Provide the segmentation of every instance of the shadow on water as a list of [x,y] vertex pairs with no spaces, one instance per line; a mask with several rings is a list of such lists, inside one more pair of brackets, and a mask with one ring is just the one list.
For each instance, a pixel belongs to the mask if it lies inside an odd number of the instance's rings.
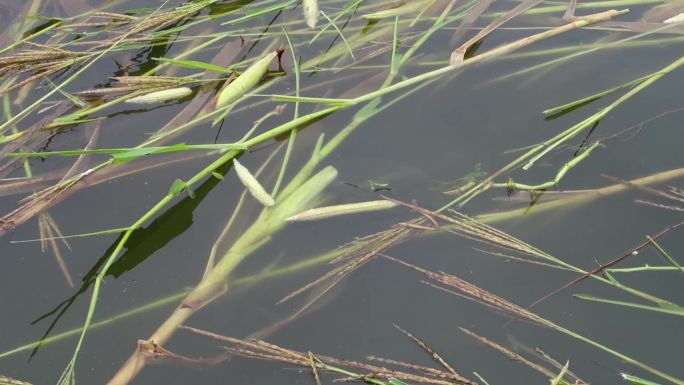
[[[192,197],[188,195],[157,218],[147,227],[142,228],[133,232],[127,243],[126,251],[110,267],[107,275],[118,279],[126,273],[132,270],[145,261],[156,252],[161,249],[193,225],[193,212],[207,196],[221,181],[215,177],[211,177],[192,193]],[[35,356],[42,345],[43,341],[48,338],[59,321],[80,296],[88,291],[94,283],[98,273],[116,247],[122,236],[121,234],[111,245],[84,276],[80,288],[71,296],[57,305],[52,309],[30,323],[34,325],[54,315],[53,319],[40,339],[38,344],[31,353],[29,361]],[[232,164],[228,164],[216,171],[225,177]]]

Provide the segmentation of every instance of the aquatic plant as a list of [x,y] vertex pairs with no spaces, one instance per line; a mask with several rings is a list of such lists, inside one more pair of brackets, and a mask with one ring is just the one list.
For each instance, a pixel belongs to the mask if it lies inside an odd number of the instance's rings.
[[[282,348],[259,339],[244,340],[221,336],[184,325],[189,318],[233,288],[332,261],[337,264],[327,273],[282,298],[282,303],[306,292],[313,293],[300,309],[282,322],[292,322],[350,274],[378,256],[389,258],[494,309],[564,333],[672,383],[682,384],[682,380],[561,326],[527,309],[452,275],[430,271],[386,256],[388,249],[417,237],[440,233],[453,234],[505,250],[504,258],[574,273],[577,277],[543,299],[588,278],[637,298],[647,304],[580,294],[579,299],[680,316],[684,314],[678,304],[617,280],[614,274],[632,272],[615,266],[631,253],[586,270],[487,224],[585,203],[632,188],[654,192],[647,185],[667,181],[683,175],[680,168],[613,185],[542,201],[570,175],[585,168],[615,135],[591,140],[594,127],[640,94],[682,68],[682,56],[656,71],[647,70],[638,78],[543,111],[549,120],[569,114],[611,96],[617,98],[558,133],[524,148],[521,154],[492,173],[478,172],[463,180],[466,184],[445,192],[446,200],[434,211],[387,196],[374,200],[330,203],[326,191],[339,174],[330,155],[351,136],[398,103],[438,85],[450,86],[469,69],[481,63],[571,53],[489,81],[501,81],[603,50],[680,43],[681,8],[663,5],[660,0],[621,0],[545,5],[538,0],[507,3],[510,9],[501,12],[490,9],[493,1],[426,0],[385,5],[361,0],[224,2],[204,0],[175,3],[166,0],[158,8],[118,11],[114,1],[69,17],[54,17],[37,26],[42,1],[32,1],[10,44],[0,48],[0,94],[3,98],[4,119],[0,126],[0,176],[8,177],[0,186],[2,194],[28,194],[0,219],[0,234],[6,234],[38,217],[40,245],[54,255],[67,284],[76,287],[56,241],[69,239],[118,234],[112,246],[85,276],[77,293],[54,310],[57,321],[78,297],[92,289],[83,326],[0,353],[1,358],[77,335],[75,350],[57,383],[76,384],[77,366],[91,330],[171,302],[178,305],[149,337],[138,342],[129,358],[110,379],[109,384],[128,384],[154,358],[187,359],[163,347],[178,330],[190,330],[231,344],[225,354],[275,361],[310,368],[317,384],[320,370],[342,374],[345,379],[381,385],[479,383],[455,371],[439,354],[410,333],[400,330],[435,359],[440,369],[374,356],[374,360],[397,369]],[[233,170],[238,179],[231,185],[242,193],[210,251],[204,274],[195,287],[103,320],[95,319],[104,284],[137,236],[183,199],[199,205],[208,190],[232,177]],[[189,177],[176,178],[150,208],[122,227],[65,236],[47,210],[84,189],[128,175],[192,160],[205,163]],[[325,219],[391,208],[418,215],[324,254],[244,278],[235,277],[237,267],[295,222]],[[103,148],[98,143],[103,126],[119,114],[137,114],[181,104],[179,112],[134,143]],[[510,195],[527,190],[533,203],[525,209],[485,213],[471,217],[454,210],[497,188]],[[464,328],[466,334],[546,376],[552,384],[585,383],[569,367],[551,359],[553,370]],[[530,51],[532,45],[587,27],[617,28],[624,33],[584,45]],[[150,60],[141,68],[128,67],[109,77],[97,74],[99,83],[80,89],[71,89],[105,59],[131,55],[146,51]],[[681,271],[681,264],[656,241],[680,226],[680,222],[653,236],[630,252],[654,246],[670,266],[645,266],[637,271]],[[519,175],[553,156],[564,156],[551,179],[528,183]],[[69,130],[86,132],[86,144],[79,148],[51,149],[50,139]],[[332,114],[345,121],[343,127],[326,128],[313,146],[297,138],[300,132],[327,121]],[[67,169],[35,174],[31,160],[57,157],[70,163]],[[630,5],[654,5],[648,21],[621,22]],[[512,20],[533,20],[534,31],[511,37],[501,34]],[[213,142],[185,143],[190,134],[221,124]],[[427,43],[453,29],[452,43],[436,54],[426,52]],[[253,166],[252,153],[269,145],[276,144],[259,168]],[[303,82],[301,78],[318,73],[336,73],[324,82]],[[495,33],[507,42],[484,50],[480,46]],[[674,188],[658,196],[682,203],[682,190]],[[231,140],[221,142],[223,125],[229,127]],[[647,205],[681,211],[678,207],[643,201]],[[252,125],[240,119],[242,113],[257,117]],[[550,20],[533,18],[561,12],[563,16]],[[298,153],[311,153],[301,164],[293,156]],[[595,13],[579,16],[576,11],[589,8]],[[626,375],[625,380],[639,382],[639,377]],[[169,50],[174,44],[182,44],[183,50]],[[261,204],[255,208],[247,193]],[[308,52],[307,60],[301,61],[300,52]],[[560,150],[575,149],[570,157]],[[578,145],[577,137],[589,133]]]

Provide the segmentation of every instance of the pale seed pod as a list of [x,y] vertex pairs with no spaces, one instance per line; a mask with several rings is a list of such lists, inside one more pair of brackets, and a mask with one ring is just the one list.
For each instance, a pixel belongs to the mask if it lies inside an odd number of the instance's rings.
[[309,28],[314,29],[317,23],[320,12],[318,2],[318,0],[303,0],[303,9],[306,23]]
[[272,61],[277,57],[278,53],[277,51],[273,51],[255,62],[234,80],[226,85],[220,90],[216,99],[216,108],[220,108],[232,103],[244,95],[248,91],[254,87],[268,70]]
[[310,209],[290,217],[285,220],[293,222],[311,221],[344,215],[383,210],[389,209],[397,206],[397,203],[387,200],[377,200],[371,201],[353,203],[322,207]]
[[142,95],[126,100],[125,103],[134,104],[153,104],[162,103],[171,100],[180,99],[189,95],[192,94],[192,90],[187,87],[179,87],[175,88],[152,92],[147,94]]
[[254,198],[265,206],[270,207],[275,205],[275,201],[254,176],[247,168],[240,164],[237,160],[233,160],[234,168],[238,177],[242,183]]

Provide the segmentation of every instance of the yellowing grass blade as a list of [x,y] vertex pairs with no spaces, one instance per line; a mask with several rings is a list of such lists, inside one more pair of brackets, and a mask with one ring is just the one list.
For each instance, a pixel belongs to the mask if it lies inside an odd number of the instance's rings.
[[192,89],[185,87],[178,87],[180,88],[175,88],[152,92],[147,94],[142,95],[126,100],[125,103],[134,104],[151,104],[162,103],[170,100],[179,99],[188,96],[192,93]]
[[386,200],[377,200],[373,201],[369,201],[338,205],[310,209],[290,217],[286,220],[292,222],[313,221],[338,216],[345,215],[389,209],[397,206],[397,203]]
[[274,199],[268,194],[264,188],[247,168],[242,165],[235,159],[233,163],[237,176],[253,197],[265,206],[269,207],[274,205],[275,203]]
[[303,7],[306,23],[312,30],[316,26],[320,12],[318,4],[318,0],[303,0]]

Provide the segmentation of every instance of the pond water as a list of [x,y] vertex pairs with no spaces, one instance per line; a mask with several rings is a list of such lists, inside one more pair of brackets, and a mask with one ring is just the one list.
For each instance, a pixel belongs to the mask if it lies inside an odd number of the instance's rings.
[[[684,339],[682,273],[675,270],[684,248],[677,228],[656,241],[674,262],[651,244],[632,254],[632,249],[682,218],[677,211],[635,202],[639,199],[676,207],[680,202],[606,177],[630,180],[655,175],[658,179],[644,187],[662,190],[682,185],[681,88],[684,72],[674,67],[647,87],[623,88],[558,115],[544,118],[543,111],[655,73],[681,58],[682,29],[647,17],[657,11],[673,17],[678,2],[642,1],[581,2],[577,16],[630,7],[630,13],[614,16],[614,21],[569,31],[472,65],[420,81],[354,105],[303,101],[298,106],[299,117],[337,106],[342,108],[300,125],[288,153],[292,130],[251,144],[238,158],[258,179],[271,192],[289,152],[280,192],[309,160],[323,134],[323,153],[313,173],[333,165],[338,175],[308,207],[393,198],[435,211],[458,197],[444,193],[468,182],[483,182],[535,145],[546,141],[608,106],[615,105],[598,123],[561,143],[526,171],[517,166],[497,174],[492,185],[456,208],[579,269],[590,270],[626,253],[630,256],[612,268],[663,266],[669,270],[612,273],[603,280],[585,279],[531,308],[538,315],[670,375],[670,381],[585,342],[426,285],[424,275],[377,255],[332,284],[330,279],[282,305],[278,300],[347,262],[316,258],[421,215],[407,207],[269,227],[258,219],[263,206],[245,191],[229,160],[153,210],[168,192],[229,153],[211,149],[154,153],[90,154],[17,158],[7,153],[100,149],[131,149],[155,137],[154,145],[235,143],[289,123],[295,116],[295,100],[272,100],[271,94],[350,99],[381,89],[393,65],[398,69],[393,85],[447,66],[450,53],[498,16],[525,1],[494,1],[461,37],[459,26],[482,2],[424,1],[419,9],[388,8],[384,1],[321,1],[317,25],[308,28],[299,1],[0,1],[1,61],[28,49],[46,55],[31,63],[36,67],[67,50],[93,56],[66,56],[70,62],[46,77],[4,93],[0,174],[0,225],[0,374],[35,384],[56,383],[72,357],[91,302],[96,277],[113,257],[100,288],[90,330],[86,333],[73,371],[78,384],[106,384],[143,341],[149,338],[200,281],[215,243],[218,256],[247,254],[229,274],[226,293],[212,298],[182,324],[237,338],[258,337],[285,348],[360,362],[374,356],[443,369],[423,349],[392,325],[398,325],[428,344],[461,374],[477,383],[502,384],[545,383],[549,379],[459,331],[467,328],[558,373],[534,348],[543,350],[588,383],[621,383],[620,371],[661,383],[684,382]],[[435,272],[450,273],[524,307],[582,274],[512,259],[512,251],[447,232],[406,228],[414,235],[380,252]],[[159,347],[200,362],[156,353],[130,382],[136,384],[315,383],[310,368],[238,357],[213,363],[229,344],[180,329]],[[469,49],[465,64],[501,46],[568,23],[562,19],[567,3],[546,1],[501,26]],[[121,102],[131,91],[88,98],[77,92],[118,87],[112,76],[191,78],[191,96],[142,106]],[[255,60],[277,48],[285,49],[256,88],[237,101],[221,124],[212,125],[215,99],[230,73],[207,70],[191,60],[244,72]],[[528,191],[507,191],[507,181],[536,185],[552,180],[568,161],[571,165],[560,182],[533,201]],[[23,199],[76,175],[75,185],[48,191],[24,215],[4,216],[26,203]],[[140,227],[123,240],[124,231],[41,243],[22,241],[127,228],[149,212]],[[579,293],[648,306],[651,310],[577,299]],[[56,119],[94,106],[98,108],[79,117],[87,121],[45,127]],[[231,246],[256,221],[258,238],[241,249]],[[35,73],[16,74],[17,66],[0,77],[3,90]],[[361,15],[390,9],[399,15],[393,16],[370,22]],[[627,291],[623,285],[672,303],[663,305]],[[297,74],[284,30],[288,32],[302,71]],[[323,384],[345,376],[321,372]],[[430,29],[450,5],[443,25]],[[178,130],[167,136],[154,136],[161,128]],[[232,215],[233,223],[227,235],[221,233]],[[61,270],[55,254],[63,258],[66,273]],[[73,94],[89,106],[75,106]],[[586,147],[599,143],[586,158]]]

